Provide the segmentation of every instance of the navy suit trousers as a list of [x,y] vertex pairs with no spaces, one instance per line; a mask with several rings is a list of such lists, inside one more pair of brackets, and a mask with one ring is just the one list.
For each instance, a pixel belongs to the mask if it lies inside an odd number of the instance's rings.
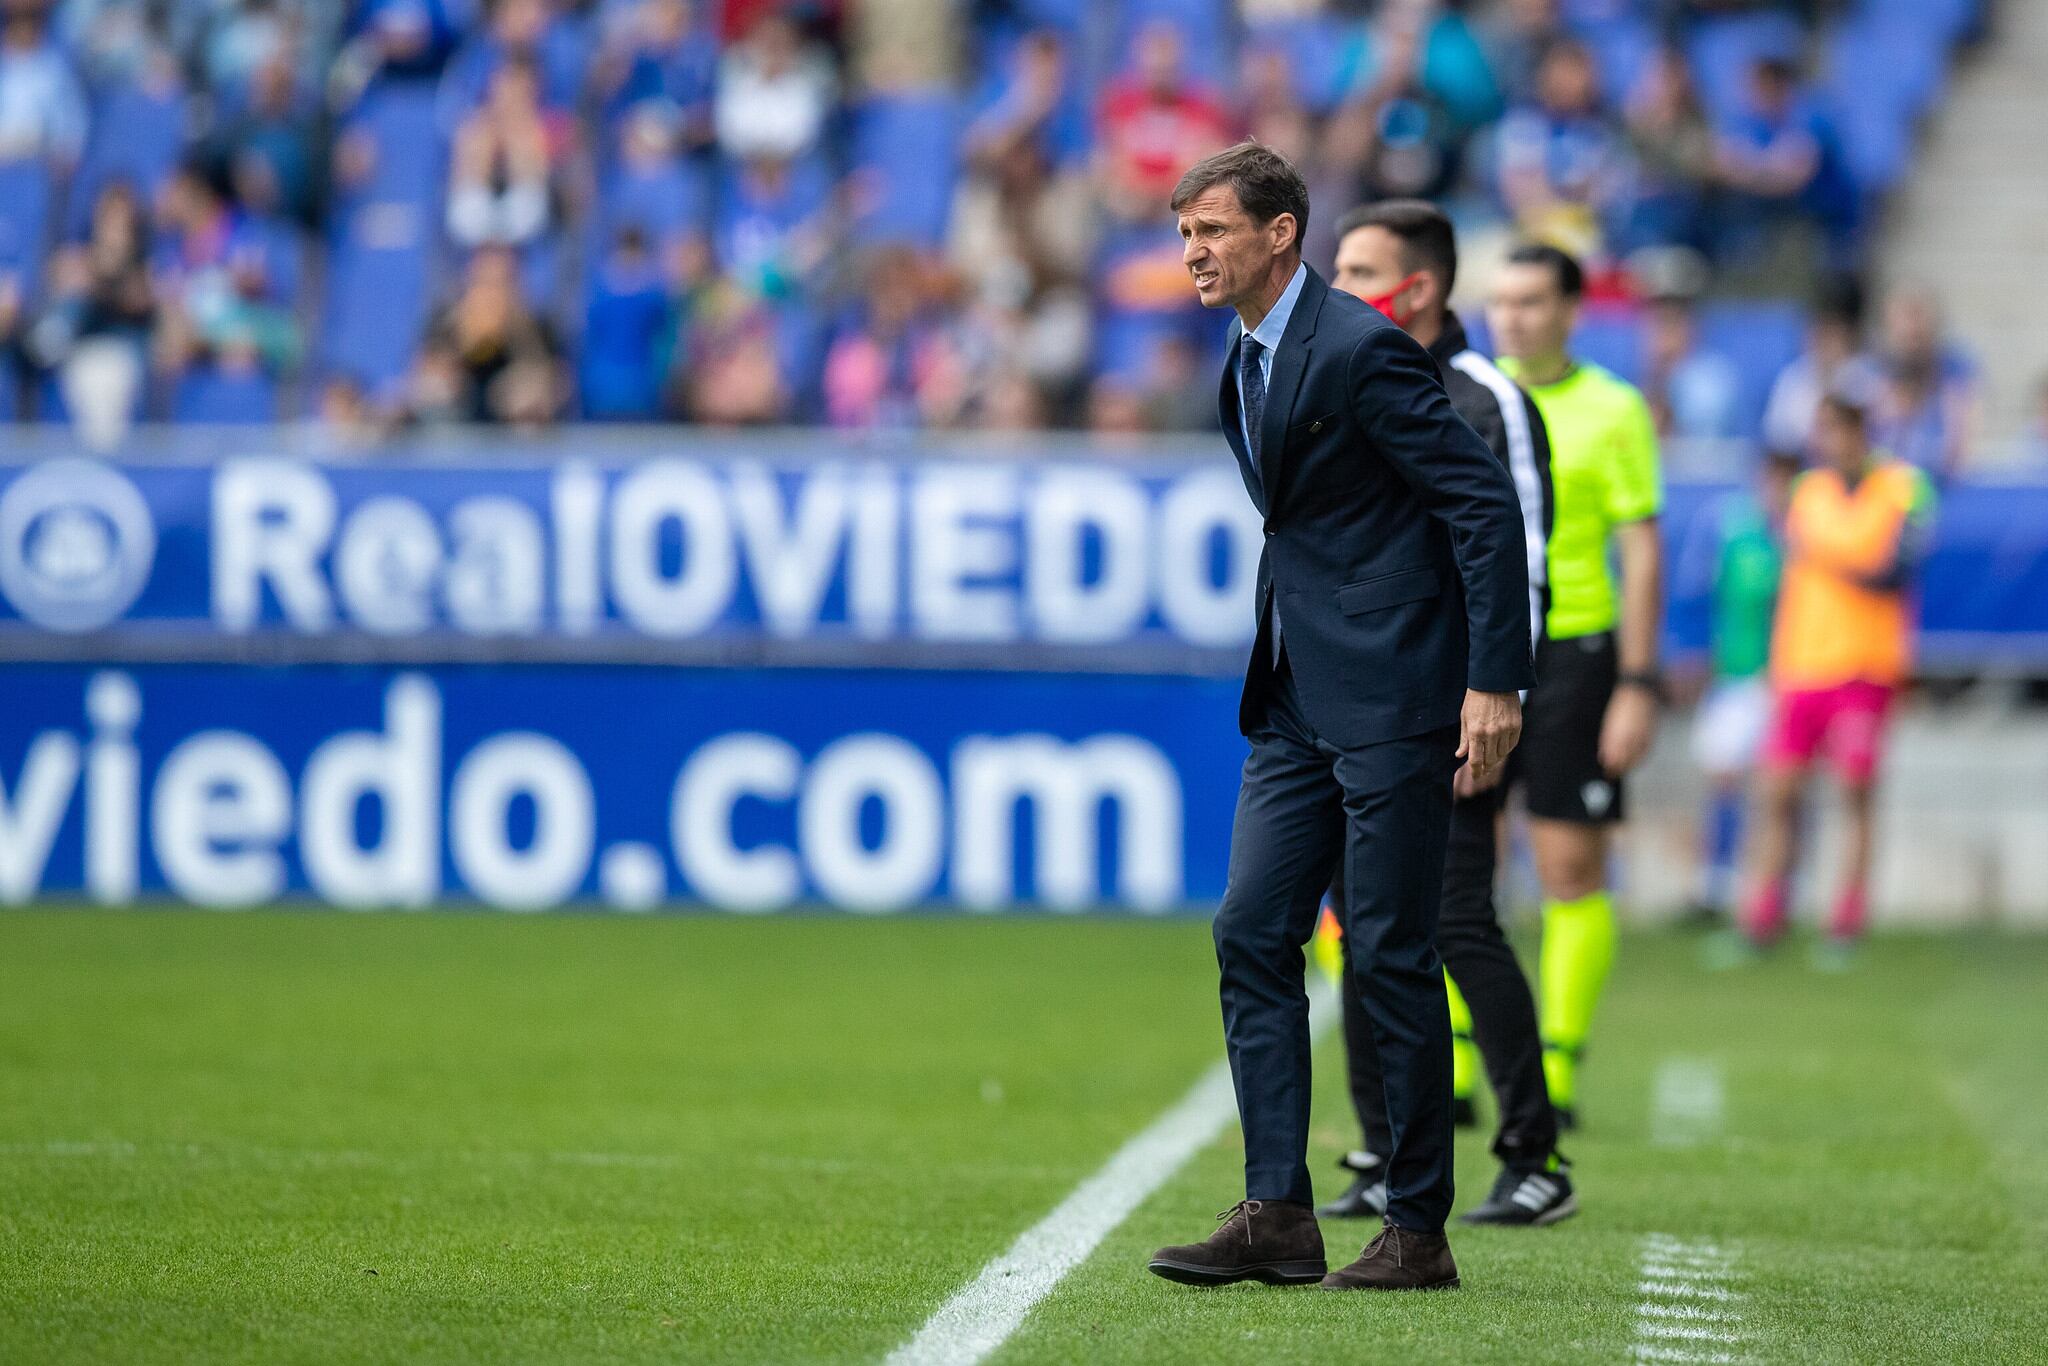
[[1317,735],[1303,712],[1283,653],[1250,740],[1234,822],[1227,889],[1214,923],[1225,1031],[1246,1149],[1246,1197],[1313,1202],[1306,1157],[1311,1097],[1311,1058],[1303,948],[1312,937],[1322,898],[1341,860],[1347,890],[1343,929],[1354,951],[1346,990],[1364,1003],[1382,1064],[1391,1136],[1386,1165],[1389,1221],[1405,1229],[1433,1233],[1443,1228],[1453,1200],[1451,1038],[1442,966],[1435,943],[1451,811],[1457,732],[1455,726],[1367,746],[1342,748]]

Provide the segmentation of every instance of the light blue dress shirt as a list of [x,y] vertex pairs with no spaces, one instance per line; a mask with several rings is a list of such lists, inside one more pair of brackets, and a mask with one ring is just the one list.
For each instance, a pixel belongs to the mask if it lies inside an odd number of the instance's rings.
[[[1299,264],[1288,284],[1272,308],[1249,334],[1262,348],[1258,357],[1268,401],[1271,402],[1271,376],[1275,352],[1283,337],[1307,277],[1306,264]],[[1280,657],[1281,624],[1276,591],[1273,606],[1272,655],[1276,668]],[[1248,454],[1255,449],[1242,396],[1240,392],[1240,423]],[[1267,491],[1268,507],[1272,495]]]
[[[1275,352],[1281,341],[1306,280],[1307,272],[1305,264],[1300,263],[1278,300],[1258,325],[1248,335],[1263,347],[1259,359],[1263,380],[1270,400],[1272,366]],[[1253,440],[1246,418],[1242,394],[1240,394],[1240,423],[1248,453],[1252,448]]]

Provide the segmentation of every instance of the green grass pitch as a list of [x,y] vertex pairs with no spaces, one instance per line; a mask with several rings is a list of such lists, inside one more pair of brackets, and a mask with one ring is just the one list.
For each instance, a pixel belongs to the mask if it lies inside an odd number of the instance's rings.
[[[1221,1050],[1210,945],[1201,919],[623,917],[31,911],[0,914],[0,1363],[466,1363],[876,1361],[1180,1095]],[[1631,1359],[1645,1239],[1659,1232],[1728,1249],[1747,1359],[1809,1362],[2043,1360],[2048,1346],[2048,940],[1975,935],[1880,938],[1850,974],[1817,975],[1797,952],[1743,973],[1700,974],[1692,940],[1640,935],[1627,940],[1587,1065],[1583,1132],[1570,1141],[1585,1212],[1551,1231],[1454,1233],[1466,1288],[1421,1298],[1174,1287],[1143,1272],[1152,1245],[1201,1236],[1238,1188],[1235,1128],[1182,1169],[1027,1317],[996,1362],[1527,1362]],[[1321,1054],[1314,1166],[1320,1182],[1351,1138],[1334,1041]],[[1657,1077],[1677,1065],[1719,1079],[1719,1115],[1656,1116]],[[1492,1176],[1482,1136],[1461,1136],[1461,1206]],[[1367,1231],[1327,1224],[1333,1258],[1348,1259]]]

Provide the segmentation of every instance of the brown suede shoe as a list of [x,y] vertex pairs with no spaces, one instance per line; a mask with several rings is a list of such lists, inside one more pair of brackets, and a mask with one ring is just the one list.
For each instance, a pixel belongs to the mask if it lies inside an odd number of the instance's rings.
[[1324,1277],[1320,1285],[1327,1290],[1426,1290],[1458,1287],[1461,1281],[1446,1238],[1442,1233],[1428,1234],[1406,1230],[1389,1224],[1365,1247],[1359,1260]]
[[1183,1284],[1213,1286],[1254,1279],[1275,1285],[1313,1284],[1323,1280],[1326,1269],[1325,1248],[1311,1206],[1295,1202],[1246,1200],[1217,1216],[1223,1225],[1203,1243],[1165,1247],[1156,1252],[1147,1267],[1154,1274]]

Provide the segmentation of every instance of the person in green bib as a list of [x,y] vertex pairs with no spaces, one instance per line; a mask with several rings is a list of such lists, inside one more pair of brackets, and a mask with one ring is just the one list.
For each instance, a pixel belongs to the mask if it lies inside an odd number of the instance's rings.
[[1746,792],[1770,717],[1771,697],[1767,668],[1782,560],[1781,535],[1791,484],[1801,468],[1797,456],[1774,451],[1761,462],[1756,493],[1732,494],[1719,509],[1719,542],[1711,596],[1711,677],[1694,719],[1692,755],[1709,783],[1702,821],[1699,878],[1687,919],[1704,927],[1728,922],[1736,893]]
[[1552,598],[1525,717],[1520,768],[1533,853],[1544,899],[1538,998],[1546,1083],[1564,1129],[1577,1125],[1579,1061],[1617,948],[1617,927],[1606,875],[1612,829],[1626,816],[1624,777],[1648,753],[1663,692],[1658,663],[1662,613],[1661,475],[1651,408],[1639,390],[1597,365],[1574,358],[1568,347],[1585,286],[1579,262],[1555,247],[1535,244],[1515,248],[1497,277],[1487,313],[1501,368],[1531,395],[1551,436],[1555,518],[1547,556]]

